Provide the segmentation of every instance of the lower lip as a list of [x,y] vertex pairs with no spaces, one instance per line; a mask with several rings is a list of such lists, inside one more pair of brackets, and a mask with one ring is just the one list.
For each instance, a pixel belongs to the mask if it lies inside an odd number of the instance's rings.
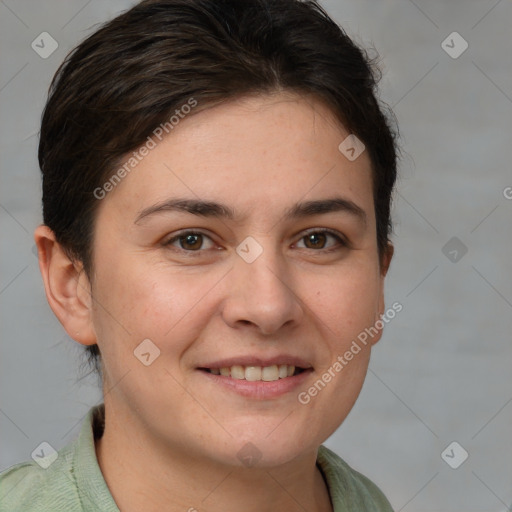
[[268,399],[278,397],[294,390],[302,384],[309,377],[313,370],[309,369],[294,376],[288,377],[274,381],[249,381],[242,379],[234,379],[230,377],[220,375],[216,375],[203,370],[197,370],[202,374],[213,382],[224,387],[229,390],[233,391],[242,396],[257,399]]

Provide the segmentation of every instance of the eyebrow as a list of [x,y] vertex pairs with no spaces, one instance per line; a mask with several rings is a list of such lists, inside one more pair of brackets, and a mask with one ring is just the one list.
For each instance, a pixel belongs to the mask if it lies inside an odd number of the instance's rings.
[[[183,198],[175,198],[158,203],[142,210],[138,215],[133,223],[137,224],[142,220],[153,215],[165,212],[173,211],[184,212],[199,216],[213,218],[225,219],[233,221],[237,219],[237,214],[231,207],[217,202]],[[366,226],[367,222],[367,216],[365,211],[359,206],[351,200],[341,197],[333,197],[335,198],[309,201],[298,203],[287,209],[284,214],[285,220],[307,217],[335,212],[344,212],[350,214]]]

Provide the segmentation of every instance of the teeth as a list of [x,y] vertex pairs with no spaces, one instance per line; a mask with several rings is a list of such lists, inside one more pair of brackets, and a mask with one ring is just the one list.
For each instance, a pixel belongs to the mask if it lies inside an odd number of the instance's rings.
[[262,380],[262,367],[249,366],[245,368],[245,379],[248,381],[258,381]]
[[261,373],[261,379],[264,381],[274,381],[279,379],[279,372],[277,364],[272,366],[268,367],[263,367]]
[[209,371],[214,374],[229,377],[240,380],[244,379],[248,381],[276,381],[280,379],[292,376],[295,372],[295,366],[291,365],[274,365],[265,367],[253,366],[249,366],[245,367],[240,365],[235,365],[231,367],[217,368],[210,369]]
[[[231,377],[238,380],[245,379],[245,370],[243,366],[236,365],[231,367],[230,372]],[[229,368],[226,369],[229,371]]]

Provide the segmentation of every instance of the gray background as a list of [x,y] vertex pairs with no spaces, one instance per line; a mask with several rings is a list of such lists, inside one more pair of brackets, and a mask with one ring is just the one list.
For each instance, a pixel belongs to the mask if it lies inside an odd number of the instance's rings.
[[[388,326],[373,353],[368,376],[359,401],[341,428],[325,443],[381,487],[397,511],[412,512],[503,512],[512,501],[512,268],[512,203],[503,192],[512,185],[512,38],[510,34],[512,3],[508,0],[390,1],[330,0],[322,4],[358,43],[377,47],[384,75],[381,85],[382,99],[394,108],[400,126],[404,153],[394,211],[396,253],[385,288],[389,306],[398,300],[404,308]],[[100,23],[132,5],[133,1],[44,1],[0,0],[0,184],[0,313],[1,317],[0,420],[1,443],[0,469],[29,458],[35,447],[45,440],[58,450],[77,435],[84,413],[101,399],[94,377],[80,379],[80,347],[68,338],[47,304],[33,248],[32,232],[40,220],[40,180],[36,157],[40,117],[50,80],[66,53]],[[60,46],[51,56],[44,60],[30,46],[42,31],[48,31]],[[440,455],[453,440],[459,443],[470,455],[458,469],[452,469]],[[449,57],[440,44],[455,30],[470,44],[459,58]],[[453,236],[457,245],[442,249]],[[447,39],[456,52],[462,46]],[[458,461],[459,447],[450,457]]]

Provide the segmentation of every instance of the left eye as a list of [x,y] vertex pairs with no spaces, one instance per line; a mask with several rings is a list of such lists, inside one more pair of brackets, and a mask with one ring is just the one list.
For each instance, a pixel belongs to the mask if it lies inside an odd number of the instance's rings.
[[[342,246],[346,245],[343,239],[338,235],[332,232],[325,230],[318,230],[316,231],[312,231],[307,234],[301,238],[299,242],[304,241],[307,249],[326,249],[325,246],[326,242],[329,237],[334,238],[338,244]],[[333,247],[337,247],[335,243]]]

